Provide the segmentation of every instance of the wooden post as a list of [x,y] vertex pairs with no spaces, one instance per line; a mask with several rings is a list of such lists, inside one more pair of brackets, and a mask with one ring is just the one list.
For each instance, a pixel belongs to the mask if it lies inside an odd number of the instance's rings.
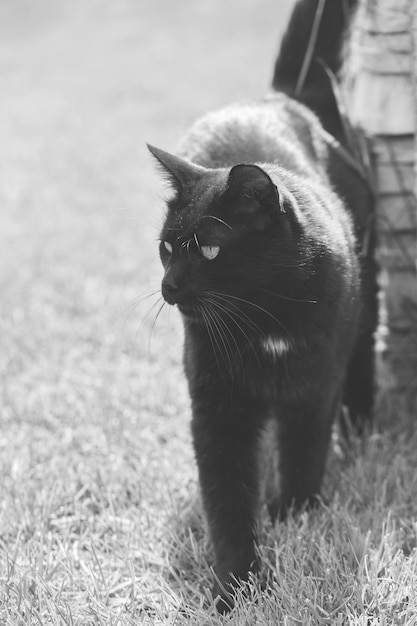
[[399,401],[417,416],[417,246],[416,242],[417,222],[417,146],[416,142],[417,114],[417,0],[362,0],[355,20],[347,59],[344,92],[353,123],[361,128],[370,139],[371,153],[374,164],[377,204],[378,259],[380,265],[383,302],[381,309],[381,329],[379,346],[383,345],[380,376],[381,402],[397,406]]

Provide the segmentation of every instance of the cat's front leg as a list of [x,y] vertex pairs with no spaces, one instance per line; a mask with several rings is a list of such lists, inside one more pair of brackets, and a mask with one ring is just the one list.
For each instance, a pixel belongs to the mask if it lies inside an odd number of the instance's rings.
[[202,495],[215,556],[215,566],[217,581],[214,588],[214,596],[221,596],[216,606],[222,613],[227,611],[234,605],[231,596],[236,580],[247,580],[248,572],[256,568],[255,540],[255,528],[259,505],[259,478],[257,453],[260,421],[254,407],[247,403],[234,403],[229,397],[222,399],[215,393],[209,398],[194,400],[192,429]]
[[285,518],[288,508],[292,506],[297,509],[304,505],[314,505],[318,503],[320,498],[320,490],[324,473],[331,436],[332,424],[338,408],[338,394],[330,401],[325,398],[318,402],[312,394],[297,404],[287,406],[279,422],[279,457],[280,491],[278,506],[275,510],[281,520]]

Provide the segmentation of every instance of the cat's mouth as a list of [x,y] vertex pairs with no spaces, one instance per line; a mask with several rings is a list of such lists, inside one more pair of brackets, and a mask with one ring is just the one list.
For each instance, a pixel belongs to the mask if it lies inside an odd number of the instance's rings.
[[180,312],[183,316],[183,317],[193,321],[195,323],[200,323],[204,321],[204,312],[202,315],[202,306],[195,302],[185,302],[181,303],[177,303],[177,307]]
[[191,303],[177,303],[178,310],[185,316],[187,317],[191,317],[195,318],[196,316],[196,307]]

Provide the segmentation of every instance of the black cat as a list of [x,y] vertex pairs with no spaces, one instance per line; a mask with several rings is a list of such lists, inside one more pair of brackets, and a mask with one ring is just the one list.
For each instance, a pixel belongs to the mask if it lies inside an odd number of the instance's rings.
[[[200,119],[181,142],[177,157],[149,146],[174,189],[161,235],[160,253],[165,272],[162,284],[163,298],[181,311],[185,328],[184,362],[192,403],[192,431],[204,505],[214,548],[217,580],[214,591],[221,611],[231,608],[234,579],[246,580],[250,570],[256,568],[255,529],[260,503],[261,437],[270,424],[276,429],[280,490],[268,503],[272,514],[284,517],[287,508],[314,502],[320,491],[332,427],[342,402],[348,407],[351,420],[359,429],[371,414],[373,390],[373,333],[376,322],[376,287],[369,219],[372,214],[372,194],[349,148],[328,73],[338,74],[341,43],[354,1],[327,0],[315,41],[308,42],[318,23],[317,0],[300,0],[295,6],[275,68],[273,83],[276,93],[260,101],[235,105]],[[307,49],[314,51],[310,63],[306,67]],[[362,251],[365,237],[369,245]]]

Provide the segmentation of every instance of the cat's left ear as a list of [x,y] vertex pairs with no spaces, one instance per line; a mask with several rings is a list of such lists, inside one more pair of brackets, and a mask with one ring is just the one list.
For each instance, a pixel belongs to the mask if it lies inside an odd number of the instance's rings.
[[251,223],[258,228],[263,228],[269,225],[274,216],[284,212],[283,204],[276,186],[268,174],[260,166],[249,164],[239,164],[233,166],[229,174],[226,193],[229,197],[230,205],[235,216],[239,219],[247,223]]
[[163,173],[167,175],[169,181],[173,187],[179,191],[202,175],[206,170],[206,169],[191,162],[148,144],[147,145],[148,149],[162,167]]

